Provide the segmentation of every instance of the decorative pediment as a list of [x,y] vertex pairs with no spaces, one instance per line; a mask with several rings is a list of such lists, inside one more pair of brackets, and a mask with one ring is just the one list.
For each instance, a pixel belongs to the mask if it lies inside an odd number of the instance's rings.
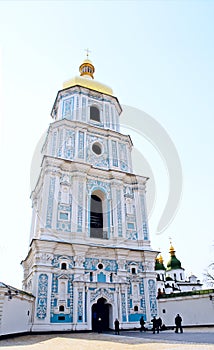
[[113,303],[114,299],[114,294],[109,290],[105,288],[100,288],[95,291],[96,292],[91,292],[90,301],[91,302],[93,303],[97,301],[98,299],[103,298],[107,300],[107,302],[112,303]]

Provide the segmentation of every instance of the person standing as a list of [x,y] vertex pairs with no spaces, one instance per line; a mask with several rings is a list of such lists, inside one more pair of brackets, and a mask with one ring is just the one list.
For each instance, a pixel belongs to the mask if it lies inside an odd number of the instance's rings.
[[141,329],[140,327],[140,332],[145,331],[145,326],[144,328],[145,323],[143,315],[140,319],[140,323]]
[[115,329],[115,334],[118,335],[119,335],[119,322],[117,318],[116,318],[114,323]]
[[158,334],[160,329],[161,329],[162,324],[162,320],[160,317],[156,320],[157,328],[156,326],[157,332]]
[[154,335],[155,333],[155,331],[157,327],[157,320],[155,316],[154,316],[152,320],[151,321],[153,324],[153,329],[152,327],[153,333]]
[[180,329],[180,333],[183,333],[182,323],[182,319],[180,315],[178,313],[175,318],[175,327],[176,325],[175,333],[178,333],[178,329]]

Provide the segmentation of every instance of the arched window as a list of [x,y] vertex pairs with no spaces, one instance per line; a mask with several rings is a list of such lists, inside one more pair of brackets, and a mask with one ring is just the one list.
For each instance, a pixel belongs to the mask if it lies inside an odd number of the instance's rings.
[[138,310],[138,306],[134,306],[134,311],[137,312]]
[[64,305],[60,305],[59,308],[59,310],[60,312],[64,312]]
[[134,267],[131,268],[131,273],[134,274],[136,274],[136,268]]
[[91,201],[90,220],[90,236],[94,238],[103,238],[103,216],[102,199],[96,195],[92,193],[91,197]]
[[90,109],[90,119],[97,122],[100,122],[100,112],[98,108],[94,106],[91,106]]
[[64,270],[68,269],[67,268],[67,264],[66,263],[62,263],[61,265],[61,269]]

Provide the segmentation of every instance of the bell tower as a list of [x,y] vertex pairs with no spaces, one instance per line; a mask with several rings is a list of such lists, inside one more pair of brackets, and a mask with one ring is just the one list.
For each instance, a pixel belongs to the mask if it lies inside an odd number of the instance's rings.
[[120,133],[120,120],[122,109],[111,88],[94,79],[95,68],[88,56],[79,67],[80,75],[65,82],[62,89],[58,92],[51,112],[52,122],[49,127],[42,151],[43,160],[38,181],[31,195],[33,212],[29,251],[26,259],[22,262],[24,270],[23,286],[25,290],[31,292],[36,296],[36,300],[33,330],[37,331],[54,330],[89,330],[98,328],[98,317],[102,320],[104,329],[113,328],[114,319],[118,318],[123,328],[132,328],[138,325],[141,316],[148,320],[157,313],[154,263],[157,252],[153,251],[150,244],[146,206],[146,186],[147,178],[133,174],[131,158],[132,143],[130,136]]

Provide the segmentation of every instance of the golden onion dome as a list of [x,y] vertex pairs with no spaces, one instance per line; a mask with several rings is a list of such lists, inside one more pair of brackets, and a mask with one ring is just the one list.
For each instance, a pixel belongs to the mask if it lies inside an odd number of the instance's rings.
[[78,85],[87,88],[109,95],[113,95],[113,91],[110,87],[95,80],[93,75],[95,71],[95,69],[93,63],[87,57],[80,66],[79,68],[80,74],[80,76],[76,76],[73,78],[63,83],[63,89],[64,89]]
[[93,79],[94,79],[93,74],[95,72],[95,68],[91,61],[88,58],[84,60],[82,64],[81,64],[79,68],[80,76],[87,76],[92,78]]

